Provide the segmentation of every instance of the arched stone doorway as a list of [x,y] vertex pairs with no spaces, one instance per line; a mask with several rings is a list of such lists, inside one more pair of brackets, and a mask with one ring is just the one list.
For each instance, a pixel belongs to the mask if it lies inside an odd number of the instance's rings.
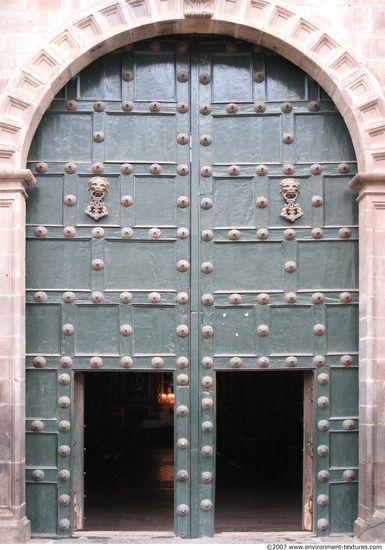
[[[361,173],[353,183],[361,193],[362,235],[367,235],[367,229],[380,228],[382,224],[383,164],[383,99],[374,79],[363,69],[348,50],[331,37],[313,21],[306,21],[289,6],[272,2],[243,2],[215,5],[212,12],[206,13],[199,3],[162,1],[134,5],[121,3],[100,5],[77,16],[38,53],[11,84],[2,101],[1,129],[4,144],[1,148],[3,219],[7,245],[3,248],[10,275],[2,289],[7,310],[5,335],[11,335],[5,349],[6,364],[12,367],[11,377],[6,369],[3,379],[12,379],[10,404],[15,405],[13,418],[23,419],[23,403],[18,388],[23,386],[23,356],[24,336],[23,309],[20,305],[24,286],[23,270],[24,256],[23,247],[24,189],[35,182],[30,173],[24,169],[30,140],[37,126],[40,115],[47,107],[57,90],[72,76],[93,59],[118,46],[142,38],[176,32],[219,32],[244,38],[272,48],[300,66],[323,85],[343,114],[352,136]],[[377,257],[381,257],[381,252],[371,241],[362,252],[361,293],[364,297],[362,311],[361,387],[381,386],[381,374],[377,372],[377,359],[381,352],[372,342],[380,340],[381,324],[373,315],[383,293],[375,277]],[[24,514],[24,493],[18,489],[17,479],[22,478],[24,449],[20,432],[13,427],[9,415],[10,441],[6,454],[10,466],[7,475],[6,506],[9,511],[3,531],[10,540],[24,540],[28,535],[28,526]],[[383,401],[379,392],[362,392],[362,425],[367,443],[361,447],[361,467],[366,479],[379,479],[377,474],[383,461],[376,451],[380,446],[375,443],[380,435],[376,427],[381,420],[376,411]],[[366,485],[360,493],[360,510],[357,534],[372,540],[382,533],[382,503],[375,483]],[[365,299],[374,295],[374,301]]]

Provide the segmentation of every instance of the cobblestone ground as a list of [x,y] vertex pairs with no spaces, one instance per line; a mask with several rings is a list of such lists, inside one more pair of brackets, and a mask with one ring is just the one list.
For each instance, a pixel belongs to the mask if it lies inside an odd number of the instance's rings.
[[[355,543],[360,545],[360,542],[351,536],[315,537],[312,533],[296,532],[287,532],[271,533],[265,532],[231,533],[217,534],[212,538],[186,539],[182,539],[169,533],[153,532],[84,532],[75,537],[67,539],[32,539],[28,544],[144,544],[148,545],[163,544],[239,544],[277,544],[281,545],[298,544],[323,544],[327,543],[331,545]],[[281,550],[285,550],[283,546]]]

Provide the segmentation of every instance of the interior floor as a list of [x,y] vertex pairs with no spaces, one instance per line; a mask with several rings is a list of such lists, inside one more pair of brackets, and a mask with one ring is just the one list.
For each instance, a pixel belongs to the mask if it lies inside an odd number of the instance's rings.
[[[84,529],[88,531],[164,531],[173,532],[174,483],[173,446],[160,443],[142,442],[134,451],[123,455],[118,461],[105,466],[98,475],[93,474],[88,477],[86,487],[85,522]],[[215,532],[250,531],[301,531],[301,491],[279,479],[275,481],[254,478],[219,456],[217,460],[217,481],[215,527]]]
[[142,440],[136,445],[122,454],[116,461],[112,460],[102,468],[99,475],[93,474],[86,479],[85,519],[84,530],[91,531],[165,531],[174,532],[174,469],[173,444],[163,444],[159,441],[154,442]]
[[[286,379],[281,392],[275,385],[278,379],[240,377],[236,380],[228,373],[221,373],[218,377],[218,453],[216,459],[215,532],[244,531],[299,531],[302,527],[302,393],[303,377]],[[84,531],[174,531],[174,452],[171,408],[167,410],[168,418],[160,418],[152,425],[144,424],[138,396],[133,399],[126,387],[126,400],[118,406],[116,392],[125,393],[120,382],[119,389],[111,389],[112,374],[102,377],[92,376],[87,388],[87,375],[85,382],[85,410],[86,438],[85,512]],[[104,430],[97,422],[101,409],[101,403],[97,396],[115,395],[114,407],[104,407],[104,415],[109,411],[110,418],[103,416]],[[256,410],[255,400],[242,413],[243,394],[239,387],[261,395],[260,404]],[[127,419],[123,409],[131,410],[131,420]],[[279,402],[281,409],[270,412]],[[283,399],[282,393],[290,394],[290,399]],[[148,397],[143,394],[141,398],[144,404]],[[230,397],[231,407],[227,407],[227,397]],[[284,437],[285,428],[289,437]],[[140,387],[138,379],[134,385]],[[270,385],[273,393],[267,391]]]
[[276,479],[264,479],[252,475],[252,473],[243,471],[219,456],[217,460],[217,479],[215,525],[215,532],[219,532],[288,531],[300,531],[302,527],[302,516],[301,487],[293,486],[282,480],[280,476]]

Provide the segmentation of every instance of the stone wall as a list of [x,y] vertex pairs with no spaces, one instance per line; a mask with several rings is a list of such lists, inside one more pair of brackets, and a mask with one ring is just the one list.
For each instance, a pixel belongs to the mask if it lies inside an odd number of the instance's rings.
[[[385,458],[383,436],[385,432],[384,314],[385,288],[383,281],[385,254],[383,243],[385,199],[385,41],[382,36],[385,23],[385,0],[291,0],[287,2],[268,0],[105,0],[2,0],[0,5],[0,229],[3,239],[1,253],[0,294],[2,331],[0,335],[0,408],[3,431],[6,435],[0,454],[0,541],[5,542],[25,542],[30,537],[28,522],[25,517],[24,472],[24,438],[20,427],[24,425],[24,296],[25,190],[36,181],[25,166],[29,145],[43,113],[59,89],[81,69],[103,54],[133,41],[163,34],[201,32],[225,34],[260,43],[275,50],[298,65],[322,85],[335,102],[346,122],[355,147],[360,172],[351,185],[360,192],[360,292],[362,296],[360,314],[360,475],[359,517],[356,534],[364,541],[385,541],[385,512],[384,489]],[[208,5],[213,8],[212,18],[186,16],[184,10]]]
[[[39,50],[49,39],[54,34],[64,26],[67,20],[86,9],[102,3],[94,0],[3,0],[0,4],[0,94],[12,78],[31,56]],[[385,25],[385,5],[383,0],[308,0],[291,0],[279,4],[289,9],[294,9],[298,13],[303,13],[304,17],[326,27],[329,33],[347,44],[355,53],[356,58],[367,66],[380,81],[385,89],[385,41],[382,36]],[[215,0],[215,4],[225,4],[227,0]],[[235,10],[236,1],[232,1]],[[165,4],[176,3],[166,1]]]
[[380,0],[326,0],[321,3],[305,0],[285,2],[270,0],[106,0],[95,3],[89,0],[5,0],[0,7],[0,168],[9,169],[13,167],[24,169],[30,143],[42,115],[57,92],[67,81],[95,59],[112,50],[137,40],[166,34],[189,33],[203,33],[229,35],[256,42],[279,53],[297,65],[320,83],[332,98],[345,120],[354,144],[360,172],[382,172],[385,168],[385,69],[384,42],[381,35],[381,19],[385,19],[385,9]]

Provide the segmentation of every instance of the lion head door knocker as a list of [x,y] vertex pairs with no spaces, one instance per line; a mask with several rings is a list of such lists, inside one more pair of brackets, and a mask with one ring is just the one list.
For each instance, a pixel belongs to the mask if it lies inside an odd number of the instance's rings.
[[91,217],[96,220],[108,215],[108,211],[106,206],[103,201],[104,197],[108,193],[109,189],[109,185],[108,181],[104,177],[97,176],[90,179],[88,183],[88,190],[92,198],[91,203],[86,207],[85,213]]
[[280,193],[283,197],[286,203],[281,211],[281,216],[292,222],[299,218],[303,215],[303,211],[299,205],[296,201],[300,192],[300,183],[296,179],[288,178],[281,181],[280,186]]

